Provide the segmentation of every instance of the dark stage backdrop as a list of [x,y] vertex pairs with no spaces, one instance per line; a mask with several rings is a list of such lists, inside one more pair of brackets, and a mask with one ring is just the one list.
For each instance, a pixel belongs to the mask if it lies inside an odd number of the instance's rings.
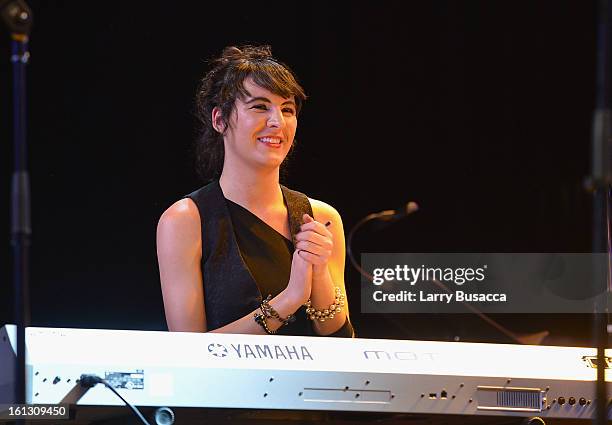
[[[155,248],[155,231],[158,218],[171,203],[200,186],[192,166],[193,98],[199,77],[206,69],[206,60],[229,44],[270,43],[276,55],[295,69],[310,97],[300,117],[297,148],[285,184],[334,205],[342,214],[346,232],[367,213],[400,206],[408,200],[418,200],[422,210],[411,218],[384,229],[364,228],[355,241],[356,252],[590,252],[590,199],[580,186],[589,169],[591,115],[594,107],[596,2],[592,1],[503,1],[253,2],[75,1],[29,0],[35,19],[28,76],[30,162],[33,216],[31,301],[33,325],[165,330]],[[363,315],[359,313],[359,276],[347,266],[346,278],[354,323],[361,337],[448,339],[511,342],[473,316]],[[497,319],[517,332],[551,329],[553,343],[588,344],[589,326],[585,318],[502,316]],[[12,166],[9,43],[6,34],[0,42],[0,132],[3,181],[1,196],[8,212],[10,170]],[[0,323],[11,322],[11,276],[8,219],[3,227]]]

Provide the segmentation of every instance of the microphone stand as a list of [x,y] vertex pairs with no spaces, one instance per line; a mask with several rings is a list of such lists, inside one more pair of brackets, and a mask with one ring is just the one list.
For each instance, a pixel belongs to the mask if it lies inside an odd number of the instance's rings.
[[[609,266],[612,259],[612,250],[610,238],[610,192],[612,188],[612,141],[610,99],[612,93],[610,89],[610,32],[609,27],[612,11],[608,0],[599,0],[596,77],[596,107],[593,117],[592,144],[592,165],[591,175],[587,182],[587,188],[593,195],[593,221],[592,252],[597,253],[607,252],[608,256],[608,273],[606,285],[604,292],[604,303],[602,307],[595,305],[593,319],[594,340],[597,348],[597,370],[595,416],[594,423],[598,425],[607,424],[608,410],[610,406],[608,400],[605,376],[606,366],[605,350],[608,345],[609,304],[612,293],[612,271]],[[596,288],[597,292],[603,288]]]
[[[363,276],[371,282],[373,281],[373,276],[363,269],[354,257],[352,247],[352,239],[357,230],[369,221],[376,220],[381,220],[390,221],[405,217],[418,210],[418,206],[413,201],[406,205],[406,211],[398,213],[388,210],[378,213],[372,213],[363,218],[352,227],[347,236],[347,255],[352,266]],[[523,335],[519,335],[509,330],[493,319],[480,311],[475,307],[467,302],[461,301],[464,306],[481,319],[511,339],[520,344],[533,344],[537,345],[550,333],[547,331],[543,331],[531,334]],[[448,293],[452,292],[445,284],[433,278],[434,284]]]
[[25,360],[25,329],[29,324],[30,320],[29,301],[29,250],[31,234],[29,176],[27,171],[26,118],[26,66],[29,60],[28,41],[32,23],[32,15],[30,9],[24,0],[0,0],[0,17],[10,32],[12,43],[11,60],[13,67],[14,133],[14,169],[12,177],[11,200],[11,243],[13,248],[14,298],[14,314],[16,319],[17,333],[17,358],[14,393],[15,403],[22,404],[26,403]]

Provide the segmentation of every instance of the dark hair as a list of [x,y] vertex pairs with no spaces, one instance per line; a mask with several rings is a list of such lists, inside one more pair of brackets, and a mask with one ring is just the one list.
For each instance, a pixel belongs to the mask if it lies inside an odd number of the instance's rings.
[[248,94],[244,86],[245,78],[251,78],[255,84],[285,98],[294,96],[296,105],[296,113],[299,113],[306,95],[290,68],[274,58],[271,53],[270,46],[247,46],[237,47],[225,47],[220,57],[211,60],[211,68],[202,79],[199,85],[195,101],[196,105],[197,133],[195,149],[198,170],[198,174],[205,180],[211,180],[219,177],[223,168],[224,152],[223,135],[217,132],[212,126],[212,112],[215,107],[220,107],[221,117],[224,123],[228,124],[230,115],[234,109],[236,98],[245,98]]

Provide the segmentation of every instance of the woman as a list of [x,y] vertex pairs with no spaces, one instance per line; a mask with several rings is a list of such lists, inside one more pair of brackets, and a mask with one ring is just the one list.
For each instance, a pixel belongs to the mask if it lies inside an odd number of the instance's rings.
[[157,249],[166,319],[170,331],[213,332],[231,333],[354,336],[348,317],[344,277],[345,248],[342,223],[338,212],[331,206],[279,185],[279,170],[293,144],[300,108],[306,96],[290,69],[272,57],[269,46],[227,47],[203,79],[196,100],[198,118],[200,122],[199,159],[213,181],[170,206],[160,218],[157,231]]

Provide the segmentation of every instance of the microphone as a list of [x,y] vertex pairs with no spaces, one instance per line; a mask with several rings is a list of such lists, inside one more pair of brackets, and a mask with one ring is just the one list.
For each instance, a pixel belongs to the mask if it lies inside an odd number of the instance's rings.
[[371,281],[373,280],[373,276],[363,270],[355,258],[352,251],[352,239],[356,231],[366,223],[373,220],[378,220],[382,222],[391,223],[406,217],[419,210],[417,202],[409,201],[403,208],[396,210],[386,210],[376,213],[372,213],[359,220],[351,229],[348,233],[346,241],[346,249],[349,260],[355,269],[361,274]]
[[400,220],[417,211],[418,211],[419,207],[416,202],[411,201],[406,203],[404,207],[400,209],[394,210],[386,210],[376,213],[371,214],[367,216],[367,220],[379,220],[387,222],[394,222]]

